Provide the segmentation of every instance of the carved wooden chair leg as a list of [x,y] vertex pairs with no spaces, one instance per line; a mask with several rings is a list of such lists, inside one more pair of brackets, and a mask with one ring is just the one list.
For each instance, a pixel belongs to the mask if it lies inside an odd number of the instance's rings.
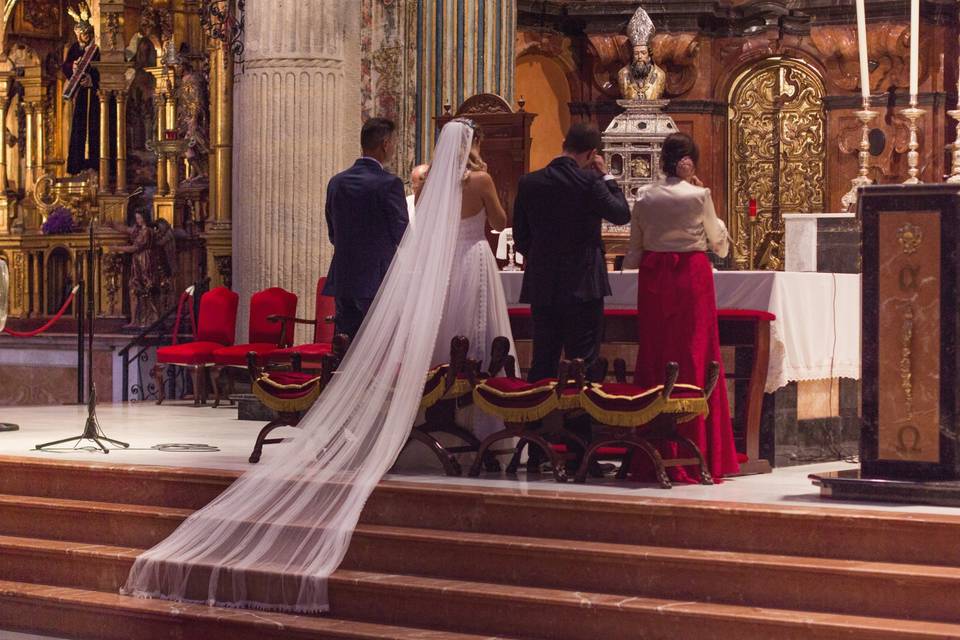
[[447,451],[443,445],[429,434],[422,430],[415,427],[411,432],[407,442],[415,441],[424,445],[433,452],[443,467],[444,471],[447,476],[462,476],[462,471],[461,466],[454,455]]
[[159,405],[165,400],[165,381],[166,365],[157,363],[153,367],[151,370],[151,375],[157,389],[157,397],[156,404]]
[[690,439],[684,436],[677,434],[676,439],[690,447],[698,461],[701,479],[699,484],[710,485],[714,484],[709,468],[698,446]]
[[492,434],[483,440],[479,447],[475,458],[468,473],[469,477],[479,477],[483,461],[492,445],[502,440],[520,436],[520,429],[515,427],[508,427],[501,431]]
[[621,446],[632,447],[633,443],[626,440],[598,440],[586,448],[581,464],[574,478],[574,482],[579,483],[585,483],[589,471],[589,467],[595,456],[598,450],[604,447]]
[[276,438],[268,439],[267,436],[273,431],[281,427],[290,426],[297,426],[290,424],[288,417],[281,415],[263,427],[257,437],[253,451],[249,458],[249,463],[257,463],[261,458],[263,446],[267,444],[274,444],[282,442],[284,438]]
[[661,488],[668,489],[672,488],[672,484],[667,473],[663,463],[662,457],[658,450],[643,438],[637,437],[633,442],[638,448],[646,453],[653,463],[655,472]]
[[200,406],[202,399],[202,387],[203,367],[193,366],[195,367],[191,367],[191,375],[193,386],[194,406]]
[[565,457],[554,449],[547,440],[536,434],[528,434],[525,436],[529,441],[531,446],[536,446],[540,448],[544,455],[551,461],[552,471],[555,480],[560,483],[565,483],[568,479],[568,473],[566,467],[566,461]]
[[210,368],[211,369],[210,374],[214,395],[213,408],[218,408],[221,402],[220,379],[223,368],[219,366],[215,366]]

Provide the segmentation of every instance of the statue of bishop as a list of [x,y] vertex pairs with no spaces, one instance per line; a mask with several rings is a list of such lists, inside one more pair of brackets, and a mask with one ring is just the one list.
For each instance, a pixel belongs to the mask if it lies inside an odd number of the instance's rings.
[[664,70],[654,63],[650,52],[649,43],[655,32],[655,28],[648,14],[642,7],[638,7],[627,26],[627,33],[632,49],[632,62],[621,69],[618,74],[618,81],[622,97],[628,100],[660,100],[664,91],[666,76]]

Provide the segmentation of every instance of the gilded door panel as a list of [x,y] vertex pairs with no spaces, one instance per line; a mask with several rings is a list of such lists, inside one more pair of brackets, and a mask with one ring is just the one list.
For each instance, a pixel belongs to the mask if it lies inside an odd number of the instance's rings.
[[[735,259],[739,268],[754,268],[749,263],[749,223],[748,210],[750,198],[757,200],[758,218],[754,243],[759,244],[762,238],[776,231],[780,213],[822,212],[824,204],[824,144],[823,85],[816,71],[801,61],[771,58],[747,70],[734,82],[730,95],[729,132],[730,140],[728,216],[735,247]],[[776,256],[769,265],[775,268],[782,262],[782,256]]]

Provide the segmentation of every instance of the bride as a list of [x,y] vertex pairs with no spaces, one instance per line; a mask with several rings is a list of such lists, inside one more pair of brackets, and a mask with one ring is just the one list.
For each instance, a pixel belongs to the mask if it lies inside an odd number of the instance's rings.
[[[463,182],[459,226],[447,297],[439,329],[431,366],[449,362],[451,340],[457,336],[465,336],[469,342],[468,358],[481,363],[487,362],[494,337],[505,336],[510,340],[511,351],[514,355],[512,335],[506,303],[497,265],[485,234],[485,222],[496,231],[502,231],[506,225],[507,217],[498,197],[495,185],[480,154],[480,146],[483,137],[482,130],[471,120],[463,119],[462,122],[472,129],[473,135],[471,149],[467,159],[467,171]],[[498,420],[471,407],[458,420],[471,426],[476,436],[481,440],[503,426]]]
[[[479,249],[484,209],[491,223],[502,225],[502,210],[486,174],[467,170],[471,153],[478,160],[473,123],[457,119],[447,124],[441,132],[428,179],[417,204],[417,224],[406,233],[368,315],[336,376],[300,424],[303,430],[277,447],[268,459],[242,476],[207,506],[191,515],[172,535],[138,557],[121,592],[135,596],[197,601],[215,605],[314,613],[329,610],[327,580],[342,561],[365,501],[403,448],[420,404],[425,374],[440,343],[441,317],[444,332],[475,330],[457,324],[472,319],[485,327],[476,334],[486,341],[490,331],[506,331],[506,313],[499,282],[487,272],[491,262]],[[459,288],[479,277],[477,288]],[[465,308],[477,308],[477,315],[468,316]],[[479,267],[483,276],[469,273]]]

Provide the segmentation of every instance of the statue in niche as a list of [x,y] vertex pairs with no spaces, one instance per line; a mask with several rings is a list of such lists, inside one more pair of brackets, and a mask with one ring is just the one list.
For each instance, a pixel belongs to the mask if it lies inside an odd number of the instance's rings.
[[157,257],[157,263],[159,267],[159,276],[160,310],[167,308],[173,305],[176,289],[176,279],[178,272],[176,233],[166,219],[161,218],[156,221],[155,238],[155,246]]
[[126,120],[128,144],[128,184],[140,186],[156,185],[156,155],[150,148],[156,135],[156,124],[154,96],[156,91],[156,80],[146,69],[155,66],[157,61],[156,49],[151,39],[138,32],[131,41],[127,51],[132,68],[127,72],[130,77],[126,106],[127,114]]
[[186,143],[184,155],[187,162],[187,179],[192,180],[208,176],[209,138],[209,101],[207,93],[208,78],[202,66],[203,62],[181,54],[182,66],[182,76],[177,92],[177,126],[180,136]]
[[618,72],[618,82],[622,97],[627,100],[660,100],[664,92],[666,77],[665,71],[654,63],[649,46],[649,42],[655,32],[655,28],[648,14],[642,7],[638,7],[627,26],[627,34],[631,45],[632,61]]
[[116,222],[111,224],[117,231],[127,234],[130,244],[111,248],[113,252],[131,255],[129,284],[131,319],[128,328],[142,328],[150,325],[159,318],[158,300],[160,292],[160,270],[155,231],[149,223],[143,210],[135,212],[133,226],[128,227]]
[[[100,53],[95,41],[95,32],[90,20],[90,12],[85,3],[81,3],[78,10],[68,9],[68,13],[75,21],[74,31],[77,39],[69,48],[62,66],[62,70],[68,83],[64,91],[64,99],[73,101],[73,113],[67,163],[67,172],[71,175],[78,174],[88,169],[99,170],[100,148],[100,104],[98,95],[99,85],[99,72],[92,63],[100,60]],[[69,87],[73,83],[78,84],[74,92],[68,93]]]

